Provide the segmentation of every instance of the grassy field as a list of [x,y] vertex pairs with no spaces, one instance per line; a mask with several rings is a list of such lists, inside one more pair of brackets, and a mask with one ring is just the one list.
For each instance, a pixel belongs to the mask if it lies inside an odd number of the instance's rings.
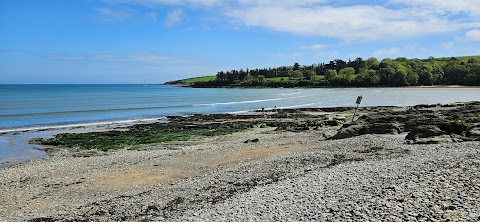
[[[215,74],[211,76],[204,76],[185,79],[182,82],[189,83],[205,82],[214,81],[216,78]],[[288,82],[293,80],[295,79],[291,79],[288,77],[273,77],[271,78],[265,78],[266,81],[275,82]],[[471,58],[475,59],[480,60],[480,55],[475,55],[473,56],[454,56],[459,60],[461,60],[466,61]],[[449,61],[452,57],[441,57],[439,58],[435,58],[434,60],[441,62],[445,62]],[[320,75],[315,75],[313,80],[319,81],[324,80],[326,76]],[[426,61],[429,59],[421,59],[421,61]],[[355,74],[353,77],[352,75],[352,81],[356,76]],[[292,68],[291,66],[287,68]]]
[[[475,59],[480,60],[480,55],[476,55],[474,56],[456,56],[454,57],[458,59],[459,60],[467,60],[472,58]],[[443,62],[449,61],[452,57],[442,57],[440,58],[435,58],[434,60],[438,61]],[[429,59],[423,59],[420,61],[426,61]]]
[[456,57],[457,59],[462,60],[467,60],[472,58],[475,59],[480,60],[480,55],[476,55],[478,56],[466,56]]
[[290,80],[289,77],[274,77],[270,78],[265,78],[266,81],[279,82],[285,81],[289,81]]
[[216,79],[216,76],[201,76],[203,77],[198,77],[186,79],[184,81],[187,83],[204,82],[212,81]]
[[[287,82],[291,80],[293,80],[288,77],[274,77],[270,78],[265,78],[266,81],[279,82]],[[321,75],[315,75],[314,78],[314,80],[320,81],[318,80],[324,80],[325,78],[325,76]]]

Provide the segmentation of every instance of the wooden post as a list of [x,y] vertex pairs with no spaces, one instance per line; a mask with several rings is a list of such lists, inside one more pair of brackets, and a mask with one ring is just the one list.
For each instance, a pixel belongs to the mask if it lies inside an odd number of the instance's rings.
[[352,121],[351,121],[353,124],[354,118],[355,116],[359,106],[361,102],[363,97],[362,96],[361,94],[359,97],[358,95],[356,102],[357,106],[352,117]]

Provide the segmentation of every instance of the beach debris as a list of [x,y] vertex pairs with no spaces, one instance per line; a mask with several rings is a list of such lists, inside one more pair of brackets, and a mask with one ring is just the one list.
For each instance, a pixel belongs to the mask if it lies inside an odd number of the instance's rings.
[[259,139],[257,138],[253,139],[248,139],[245,141],[243,142],[246,143],[254,143],[259,142]]

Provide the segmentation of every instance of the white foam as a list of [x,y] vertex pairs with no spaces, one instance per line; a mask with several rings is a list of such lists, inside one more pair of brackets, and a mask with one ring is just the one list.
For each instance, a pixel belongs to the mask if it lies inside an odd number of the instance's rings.
[[240,104],[255,103],[273,101],[285,100],[292,99],[303,98],[315,96],[318,94],[314,94],[312,95],[308,95],[292,97],[285,97],[269,99],[257,100],[242,101],[230,102],[217,103],[205,104],[196,104],[192,106],[208,106],[225,105]]
[[21,132],[26,131],[47,130],[63,129],[68,128],[84,127],[103,126],[107,125],[126,124],[130,124],[148,122],[160,121],[158,120],[165,118],[163,117],[158,117],[160,118],[155,118],[135,119],[125,120],[109,121],[99,122],[83,123],[71,124],[59,125],[41,126],[27,127],[23,128],[5,129],[0,129],[0,133],[4,133]]

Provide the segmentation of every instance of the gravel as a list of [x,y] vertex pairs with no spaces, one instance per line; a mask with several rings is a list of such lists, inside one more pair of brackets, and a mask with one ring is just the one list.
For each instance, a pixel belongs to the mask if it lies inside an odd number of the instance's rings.
[[[287,179],[277,183],[258,187],[250,191],[236,196],[222,203],[196,211],[191,210],[176,219],[180,221],[216,221],[220,220],[265,221],[302,221],[306,220],[335,221],[383,220],[394,221],[431,221],[460,220],[467,221],[480,220],[480,154],[479,143],[463,143],[461,144],[452,144],[413,146],[404,146],[411,151],[408,155],[403,155],[396,158],[376,159],[350,162],[319,170],[311,171],[303,176]],[[369,136],[358,139],[383,141]]]
[[[309,221],[313,220],[330,221],[386,220],[391,221],[436,221],[455,220],[474,221],[480,218],[480,142],[449,143],[428,145],[409,145],[404,142],[404,135],[366,135],[347,139],[326,141],[319,139],[322,132],[311,131],[301,132],[279,132],[266,128],[198,141],[143,147],[139,150],[110,152],[105,155],[77,158],[67,152],[45,160],[34,161],[14,167],[0,169],[0,221],[121,221],[237,221]],[[256,143],[244,143],[257,138]]]

